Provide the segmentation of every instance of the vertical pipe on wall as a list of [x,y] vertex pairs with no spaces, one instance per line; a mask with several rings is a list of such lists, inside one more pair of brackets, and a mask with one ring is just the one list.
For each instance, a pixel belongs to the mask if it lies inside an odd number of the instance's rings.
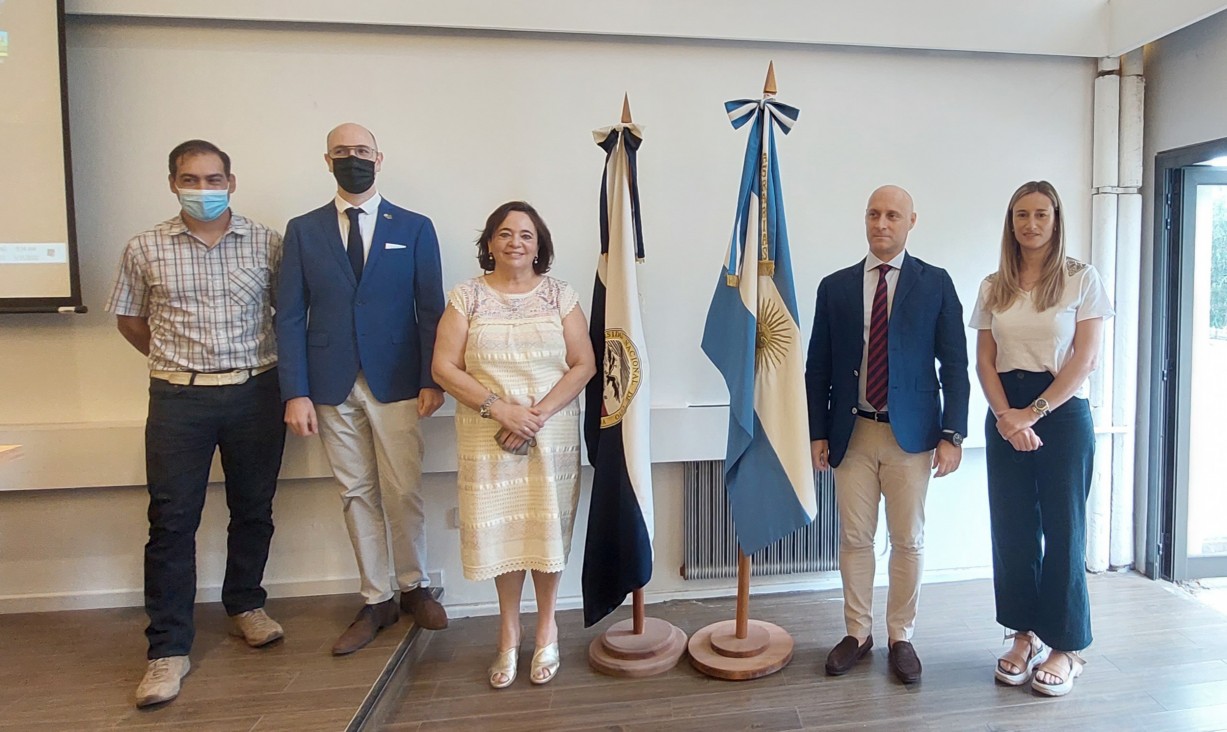
[[[1087,508],[1087,537],[1086,564],[1088,571],[1099,572],[1108,569],[1112,519],[1113,471],[1114,457],[1112,448],[1113,442],[1109,434],[1097,437],[1094,475]],[[1097,193],[1092,198],[1092,237],[1091,260],[1103,279],[1108,292],[1113,292],[1115,281],[1115,264],[1117,229],[1117,197],[1111,193]],[[1092,374],[1090,400],[1096,426],[1101,429],[1112,424],[1112,400],[1114,376],[1114,349],[1113,320],[1105,322],[1102,356],[1099,369]]]
[[1142,365],[1138,360],[1138,345],[1140,334],[1140,313],[1139,292],[1141,285],[1142,207],[1144,100],[1143,53],[1140,49],[1121,57],[1119,120],[1119,186],[1117,214],[1116,286],[1113,292],[1115,311],[1114,377],[1112,400],[1112,423],[1114,427],[1112,513],[1109,564],[1112,568],[1128,567],[1134,564],[1134,471],[1138,380]]
[[1092,186],[1096,190],[1108,187],[1116,187],[1119,183],[1119,117],[1120,93],[1119,58],[1106,58],[1099,61],[1099,73],[1095,80],[1094,89],[1093,151]]
[[[1120,174],[1120,59],[1104,58],[1099,60],[1094,86],[1092,185],[1091,261],[1103,278],[1108,292],[1113,292],[1116,277],[1115,260],[1117,232],[1117,208],[1116,195]],[[1113,479],[1113,442],[1111,438],[1097,437],[1095,467],[1087,509],[1087,532],[1086,565],[1089,572],[1108,570],[1111,538]],[[1110,320],[1106,327],[1100,368],[1092,375],[1090,400],[1097,428],[1111,427],[1113,386],[1115,371],[1113,324]]]
[[1144,80],[1142,74],[1142,51],[1138,49],[1121,58],[1119,116],[1118,186],[1122,188],[1141,188],[1143,175],[1143,122]]

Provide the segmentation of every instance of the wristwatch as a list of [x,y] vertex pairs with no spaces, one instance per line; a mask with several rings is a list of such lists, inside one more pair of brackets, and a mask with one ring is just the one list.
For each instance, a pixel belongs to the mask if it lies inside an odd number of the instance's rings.
[[965,436],[958,432],[953,430],[943,430],[941,438],[948,441],[956,447],[961,447]]
[[1040,418],[1050,415],[1050,409],[1048,401],[1040,396],[1032,403],[1031,408]]
[[491,407],[500,397],[498,395],[491,393],[480,406],[478,411],[481,417],[487,419],[492,418]]

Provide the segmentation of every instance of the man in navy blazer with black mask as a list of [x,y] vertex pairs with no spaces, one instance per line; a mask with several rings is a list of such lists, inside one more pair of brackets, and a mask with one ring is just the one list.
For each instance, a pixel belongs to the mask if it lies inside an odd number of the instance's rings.
[[[334,474],[341,485],[344,516],[357,560],[365,606],[332,647],[337,656],[359,650],[400,617],[393,590],[401,590],[400,605],[422,628],[439,629],[447,626],[446,612],[428,591],[423,499],[420,490],[423,444],[418,420],[434,413],[443,402],[442,392],[431,376],[434,339],[444,305],[439,246],[432,222],[424,216],[393,205],[380,196],[374,184],[384,158],[372,133],[359,125],[347,122],[329,132],[324,158],[338,185],[334,201],[288,222],[277,294],[276,329],[286,424],[299,436],[319,433]],[[388,583],[394,572],[396,588]]]
[[910,194],[896,186],[883,186],[870,195],[865,216],[869,253],[863,261],[823,278],[819,286],[806,372],[812,454],[815,470],[834,469],[841,528],[840,565],[844,589],[847,636],[829,653],[825,669],[832,675],[844,674],[871,649],[874,546],[880,498],[884,496],[891,548],[886,622],[891,670],[903,683],[919,681],[922,666],[911,643],[919,594],[923,555],[924,502],[931,473],[939,478],[956,470],[961,460],[961,443],[967,428],[969,391],[967,346],[960,302],[948,273],[905,253],[906,240],[917,219]]

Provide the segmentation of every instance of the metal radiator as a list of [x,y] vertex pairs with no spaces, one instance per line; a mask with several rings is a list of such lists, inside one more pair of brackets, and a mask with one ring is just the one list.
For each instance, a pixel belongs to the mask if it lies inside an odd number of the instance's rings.
[[[684,463],[684,506],[685,524],[683,578],[688,580],[733,577],[737,575],[737,545],[723,477],[723,461],[693,461]],[[812,524],[751,555],[753,575],[769,575],[838,570],[839,533],[832,470],[816,473],[818,512]]]

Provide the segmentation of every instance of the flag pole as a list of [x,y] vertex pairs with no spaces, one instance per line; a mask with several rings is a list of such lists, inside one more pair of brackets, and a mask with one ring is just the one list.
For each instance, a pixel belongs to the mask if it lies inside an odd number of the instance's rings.
[[[738,579],[735,618],[706,626],[693,634],[688,645],[692,666],[706,675],[729,680],[747,680],[764,677],[780,670],[791,661],[794,643],[787,631],[772,623],[749,619],[749,594],[751,575],[751,558],[738,546]],[[765,118],[762,127],[764,137],[759,172],[762,183],[760,234],[762,238],[760,261],[743,262],[741,277],[774,277],[774,267],[768,255],[768,241],[766,181],[767,175],[766,139],[768,122]],[[763,100],[775,96],[778,91],[773,62],[770,61],[763,89]],[[766,114],[760,106],[759,114]]]
[[[657,675],[675,667],[686,649],[687,637],[683,630],[662,619],[646,617],[644,589],[640,587],[632,590],[632,618],[616,623],[589,644],[589,665],[595,670],[611,676],[631,678],[639,678]],[[633,124],[628,95],[624,93],[619,124],[625,127]],[[629,294],[635,298],[638,292]],[[593,378],[602,378],[600,373]]]

